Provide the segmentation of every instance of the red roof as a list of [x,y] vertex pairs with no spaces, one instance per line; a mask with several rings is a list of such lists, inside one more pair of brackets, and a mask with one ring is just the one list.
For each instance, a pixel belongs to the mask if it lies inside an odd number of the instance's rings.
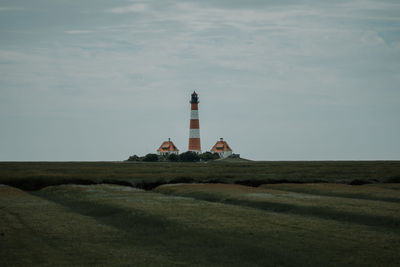
[[175,151],[179,151],[179,149],[175,146],[173,142],[169,140],[170,141],[164,141],[157,151],[160,152],[166,152]]
[[232,151],[232,150],[227,143],[227,142],[222,140],[222,137],[221,140],[216,143],[212,148],[211,151],[215,153],[226,151]]

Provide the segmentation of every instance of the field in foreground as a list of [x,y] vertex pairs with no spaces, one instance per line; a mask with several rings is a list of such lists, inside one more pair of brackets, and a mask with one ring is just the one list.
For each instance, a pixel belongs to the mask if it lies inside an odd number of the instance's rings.
[[0,186],[0,266],[120,265],[141,266],[369,266],[400,266],[400,184],[372,184],[355,186],[340,184],[322,184],[268,184],[257,187],[229,184],[173,184],[160,186],[151,191],[145,191],[126,186],[106,185],[63,185],[47,187],[37,191],[28,192],[8,186]]

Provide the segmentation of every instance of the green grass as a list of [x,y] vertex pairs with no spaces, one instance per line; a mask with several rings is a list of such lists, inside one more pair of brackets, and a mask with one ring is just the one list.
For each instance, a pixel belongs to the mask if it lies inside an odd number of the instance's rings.
[[117,162],[0,162],[0,183],[9,185],[24,189],[31,190],[39,189],[49,185],[70,184],[88,184],[107,183],[127,185],[150,189],[158,185],[166,183],[189,182],[234,183],[257,186],[266,183],[281,183],[285,182],[298,183],[322,182],[337,183],[352,183],[356,184],[396,182],[400,182],[400,161],[348,161],[304,162],[234,162],[217,161],[208,163],[139,163]]
[[[128,187],[109,185],[65,185],[50,187],[30,193],[10,187],[0,185],[0,266],[69,266],[80,265],[127,266],[397,266],[400,259],[400,234],[397,227],[391,224],[399,219],[399,203],[346,197],[344,198],[292,192],[287,184],[285,190],[266,188],[256,188],[237,185],[205,184],[162,185],[153,191],[144,191]],[[291,209],[270,208],[279,203],[290,205]],[[376,225],[376,220],[386,217],[392,219]],[[340,217],[340,211],[353,215],[344,219]],[[303,212],[302,208],[321,208],[308,212]],[[356,220],[360,216],[367,218],[366,223]],[[367,185],[372,188],[382,185]],[[326,209],[325,215],[318,213]],[[397,184],[390,188],[400,188]]]
[[[361,199],[356,196],[352,198],[348,197],[344,197],[324,196],[320,194],[313,184],[302,184],[301,188],[313,190],[312,194],[293,192],[292,188],[296,188],[299,186],[294,184],[276,185],[267,185],[257,188],[238,185],[216,184],[178,184],[176,185],[168,185],[157,187],[154,191],[166,194],[188,197],[215,202],[238,205],[260,209],[268,211],[281,212],[305,216],[334,220],[342,222],[348,222],[377,227],[378,231],[382,229],[399,232],[400,234],[400,201],[394,202],[378,201],[373,197],[369,199],[365,196]],[[352,185],[341,185],[341,187],[348,187],[355,191],[367,192],[380,185],[368,185],[369,189],[364,189],[365,186],[358,186],[356,190]],[[400,191],[400,184],[390,184],[391,188],[395,188]],[[386,189],[389,194],[393,194],[392,190]],[[283,188],[281,191],[275,188]],[[335,191],[335,184],[332,191]]]
[[[0,266],[91,266],[95,265],[112,266],[398,266],[400,261],[400,183],[400,161],[286,162],[240,162],[215,161],[210,163],[147,163],[101,162],[0,162],[0,183],[8,186],[0,185]],[[144,191],[133,187],[149,189]]]
[[273,184],[263,185],[260,187],[266,188],[282,190],[294,192],[312,194],[314,195],[340,197],[362,199],[377,200],[400,203],[400,184],[366,184],[362,186],[350,186],[342,184],[322,183],[315,184]]

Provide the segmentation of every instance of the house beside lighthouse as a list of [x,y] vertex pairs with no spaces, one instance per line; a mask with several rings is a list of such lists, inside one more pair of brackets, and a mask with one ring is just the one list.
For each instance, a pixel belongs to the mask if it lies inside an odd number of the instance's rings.
[[168,141],[164,141],[158,149],[157,152],[160,155],[166,155],[174,154],[178,155],[179,154],[179,150],[174,144],[171,140],[172,139],[168,138]]
[[226,158],[232,155],[232,150],[229,146],[226,141],[223,140],[223,138],[220,138],[220,140],[216,142],[216,144],[212,147],[211,152],[216,153],[221,157],[219,158]]

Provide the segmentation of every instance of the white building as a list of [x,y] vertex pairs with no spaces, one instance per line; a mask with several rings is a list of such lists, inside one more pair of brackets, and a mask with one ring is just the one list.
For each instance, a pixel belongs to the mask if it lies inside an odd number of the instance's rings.
[[164,141],[157,151],[159,155],[167,155],[174,154],[178,155],[179,154],[179,150],[170,139],[169,137],[168,140],[169,141]]
[[216,153],[218,153],[221,158],[226,158],[232,155],[232,150],[229,146],[226,141],[223,140],[223,138],[220,138],[220,141],[216,141],[218,142],[212,147],[211,152]]

